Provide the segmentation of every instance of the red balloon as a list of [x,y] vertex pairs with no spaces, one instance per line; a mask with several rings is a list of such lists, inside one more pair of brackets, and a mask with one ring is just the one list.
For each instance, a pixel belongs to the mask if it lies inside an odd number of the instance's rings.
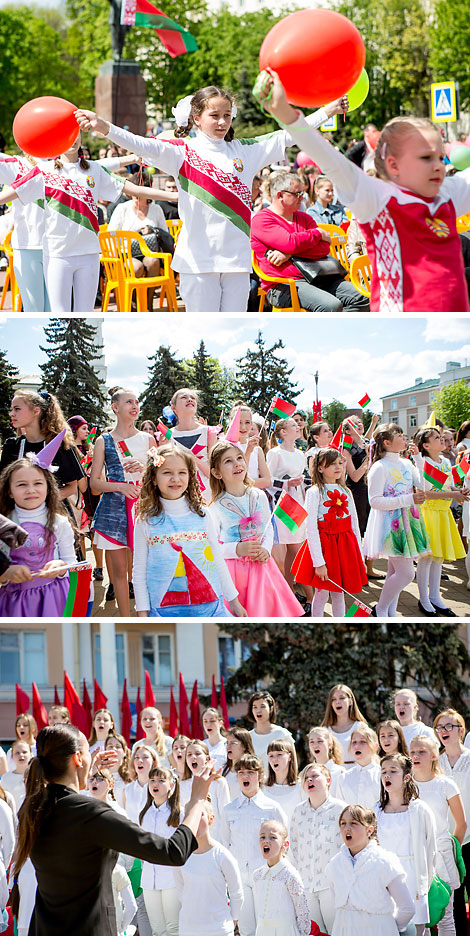
[[58,156],[70,148],[77,138],[79,131],[78,123],[73,115],[76,109],[75,105],[61,98],[50,96],[44,96],[32,100],[23,105],[15,116],[13,124],[13,135],[18,146],[25,152],[33,156],[41,158],[48,158]]
[[308,165],[313,165],[313,166],[317,165],[313,159],[308,154],[301,150],[297,153],[296,161],[298,166],[301,167]]
[[359,31],[345,16],[330,10],[310,9],[296,11],[281,20],[269,31],[262,44],[259,57],[261,70],[269,67],[278,72],[290,102],[304,107],[318,107],[345,95],[357,81],[365,64],[365,47]]

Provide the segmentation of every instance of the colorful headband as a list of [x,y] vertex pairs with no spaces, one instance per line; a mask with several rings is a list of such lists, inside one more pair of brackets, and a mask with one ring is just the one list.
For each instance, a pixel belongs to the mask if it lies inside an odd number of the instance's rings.
[[164,464],[165,458],[161,454],[160,455],[156,446],[152,446],[147,453],[148,460],[151,462],[154,467],[160,467]]
[[38,453],[28,452],[26,456],[36,466],[49,471],[54,472],[59,468],[52,466],[52,462],[56,455],[61,445],[67,431],[67,427],[66,427],[57,435]]

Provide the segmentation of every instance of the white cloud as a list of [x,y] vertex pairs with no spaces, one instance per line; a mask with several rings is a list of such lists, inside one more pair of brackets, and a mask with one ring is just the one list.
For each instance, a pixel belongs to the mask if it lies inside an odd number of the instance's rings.
[[427,318],[424,333],[425,342],[437,341],[441,341],[449,343],[460,341],[470,340],[470,322],[469,317],[453,317],[442,315],[435,315]]

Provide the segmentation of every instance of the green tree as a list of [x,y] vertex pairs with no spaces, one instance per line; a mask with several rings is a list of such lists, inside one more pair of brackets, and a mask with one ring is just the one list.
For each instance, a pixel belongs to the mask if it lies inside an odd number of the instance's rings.
[[141,415],[143,419],[150,419],[155,422],[162,416],[163,408],[168,405],[175,391],[180,387],[184,387],[188,382],[188,373],[182,361],[176,358],[169,347],[161,345],[153,356],[148,357],[150,363],[147,383],[140,397],[141,407]]
[[261,415],[265,415],[274,396],[279,396],[288,401],[294,401],[302,391],[297,388],[298,384],[290,379],[295,367],[288,368],[288,360],[277,356],[275,352],[285,347],[281,338],[268,348],[260,330],[255,341],[256,351],[248,349],[245,355],[236,361],[236,369],[238,388],[238,396],[246,402]]
[[66,0],[66,10],[69,23],[69,28],[66,41],[66,51],[78,74],[77,86],[74,93],[74,99],[82,106],[94,109],[94,93],[95,81],[101,64],[112,57],[110,27],[108,22],[110,6],[107,0]]
[[192,359],[186,361],[187,370],[191,378],[191,385],[200,391],[199,410],[211,425],[216,425],[223,407],[223,395],[224,387],[223,372],[217,359],[210,356],[206,350],[204,341],[201,340],[200,344]]
[[322,405],[322,415],[325,421],[329,424],[330,428],[334,431],[338,428],[340,423],[346,415],[348,410],[347,406],[335,398],[334,397],[330,404]]
[[459,81],[459,88],[460,106],[467,111],[470,104],[470,68],[468,59],[463,51],[469,47],[470,39],[470,22],[467,8],[456,0],[436,0],[432,7],[433,14],[431,19],[429,36],[430,44],[430,64],[432,69],[434,82],[455,79]]
[[43,11],[26,6],[3,7],[0,16],[0,95],[2,102],[2,122],[0,128],[6,138],[8,146],[13,145],[12,126],[13,118],[21,105],[38,96],[51,95],[69,98],[73,95],[77,81],[77,74],[67,53],[65,36],[66,24],[60,13],[55,10],[55,16],[45,15]]
[[417,693],[433,717],[442,707],[450,704],[465,715],[470,714],[467,705],[470,658],[459,634],[459,625],[442,620],[431,630],[426,623],[412,624],[400,618],[379,628],[369,618],[354,626],[352,618],[346,626],[323,619],[321,627],[304,619],[300,622],[245,624],[242,618],[223,624],[223,632],[242,640],[251,650],[251,654],[227,681],[227,694],[231,700],[245,698],[261,681],[267,684],[280,707],[279,722],[287,724],[295,736],[298,731],[304,739],[312,725],[320,724],[323,717],[328,690],[334,684],[345,683],[352,687],[364,716],[374,725],[392,714],[390,696],[394,689],[407,685],[418,686]]
[[45,387],[57,396],[66,417],[79,413],[93,424],[103,425],[106,420],[105,412],[106,398],[103,384],[99,379],[93,363],[99,360],[104,346],[96,344],[97,328],[87,323],[87,318],[77,318],[69,319],[55,318],[44,329],[47,341],[47,347],[40,347],[48,356],[47,363],[40,365]]
[[462,379],[446,385],[434,393],[432,405],[437,416],[448,426],[457,429],[462,423],[470,418],[470,383]]
[[14,366],[10,364],[6,358],[6,352],[0,350],[0,436],[3,441],[12,434],[12,432],[9,414],[11,400],[13,396],[14,389],[18,381],[19,373],[18,369]]

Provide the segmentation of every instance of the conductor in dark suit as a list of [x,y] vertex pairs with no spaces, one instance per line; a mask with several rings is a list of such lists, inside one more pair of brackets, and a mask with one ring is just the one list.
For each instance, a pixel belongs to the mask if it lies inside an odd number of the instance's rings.
[[111,878],[119,851],[159,865],[182,866],[197,847],[196,833],[211,780],[213,767],[209,764],[202,775],[194,778],[191,798],[184,821],[169,839],[145,832],[106,804],[82,795],[91,762],[87,740],[75,727],[61,724],[41,730],[37,739],[37,755],[31,762],[26,787],[26,798],[19,812],[18,841],[13,861],[15,881],[26,859],[30,856],[37,875],[36,902],[29,929],[29,936],[116,936],[117,929]]

